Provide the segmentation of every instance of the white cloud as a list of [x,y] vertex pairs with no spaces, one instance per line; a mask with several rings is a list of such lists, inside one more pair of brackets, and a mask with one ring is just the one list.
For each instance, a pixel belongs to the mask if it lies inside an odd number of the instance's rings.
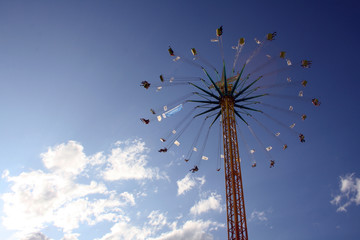
[[[42,161],[49,172],[38,170],[23,172],[16,176],[11,176],[8,170],[3,171],[2,177],[10,184],[10,191],[1,195],[3,202],[3,210],[2,223],[5,228],[19,231],[17,236],[34,236],[42,240],[40,230],[50,225],[60,228],[66,233],[63,239],[70,240],[77,239],[78,234],[71,232],[79,227],[82,222],[90,225],[94,225],[102,221],[118,222],[128,220],[122,208],[128,206],[135,206],[135,198],[133,194],[126,191],[119,193],[115,191],[109,191],[106,185],[102,182],[92,181],[88,183],[76,183],[77,178],[85,172],[88,167],[104,164],[109,161],[111,166],[115,159],[114,152],[120,153],[125,170],[129,170],[126,174],[126,179],[140,179],[144,177],[155,178],[159,176],[154,169],[145,168],[146,159],[144,143],[139,140],[127,143],[123,151],[118,145],[107,159],[101,152],[88,157],[84,154],[82,145],[73,141],[49,148],[47,152],[41,154]],[[141,173],[134,173],[134,169],[139,169]],[[140,158],[140,163],[136,162]]]
[[353,203],[357,204],[355,205],[360,205],[360,178],[354,178],[354,173],[350,174],[348,174],[344,176],[340,176],[340,182],[339,186],[340,194],[333,197],[333,199],[329,202],[332,204],[338,206],[337,211],[340,212],[346,212],[348,207]]
[[260,221],[268,221],[268,219],[266,215],[265,211],[257,211],[255,210],[251,213],[249,221],[259,220]]
[[126,203],[128,203],[133,206],[135,205],[135,200],[133,194],[131,194],[127,192],[124,192],[119,195],[124,199]]
[[66,205],[56,211],[54,215],[54,221],[53,219],[54,226],[61,228],[65,232],[70,233],[73,229],[77,229],[79,227],[79,223],[85,223],[85,222],[89,225],[94,225],[102,221],[110,221],[115,222],[122,217],[122,211],[118,207],[126,204],[116,197],[116,196],[112,195],[108,198],[100,199],[91,201],[85,198],[78,199],[66,204]]
[[11,192],[3,194],[2,197],[4,204],[3,210],[6,216],[3,217],[3,225],[9,229],[30,231],[36,231],[42,228],[48,221],[54,221],[54,218],[60,209],[65,207],[74,200],[81,198],[87,195],[99,193],[102,194],[106,194],[107,190],[104,184],[93,181],[88,185],[75,183],[71,178],[65,178],[53,173],[45,173],[40,170],[29,172],[22,172],[19,176],[11,177],[7,177],[7,181],[12,183]]
[[74,175],[78,175],[79,173],[83,171],[89,160],[86,156],[83,151],[83,146],[75,141],[68,141],[68,144],[61,144],[49,149],[46,153],[41,154],[42,160],[46,168],[52,171],[58,171],[62,173]]
[[[102,237],[94,240],[141,240],[145,239],[150,240],[211,240],[214,238],[210,231],[217,231],[220,227],[224,229],[225,225],[214,221],[205,221],[201,219],[197,220],[186,220],[182,226],[178,226],[178,221],[182,216],[174,218],[177,220],[170,222],[166,218],[167,213],[161,213],[158,209],[150,213],[147,217],[148,221],[144,223],[142,227],[132,225],[130,219],[124,219],[114,224],[109,233],[106,234]],[[213,194],[212,196],[219,196]]]
[[106,162],[106,158],[103,154],[103,152],[99,152],[91,156],[89,160],[89,164],[93,166],[97,165],[101,165],[105,163]]
[[335,196],[331,202],[331,203],[335,205],[339,205],[341,200],[341,195],[336,195],[338,196]]
[[222,211],[221,200],[221,195],[219,195],[215,193],[211,193],[211,194],[207,199],[203,199],[201,200],[197,203],[190,209],[190,213],[194,215],[199,215],[203,213],[205,213],[211,210],[219,211],[220,212]]
[[156,230],[159,230],[158,225],[152,226],[152,228],[146,227],[141,228],[133,226],[127,221],[122,221],[117,223],[111,228],[111,232],[95,240],[142,240],[146,239],[151,240],[213,240],[213,236],[208,232],[215,231],[220,227],[225,227],[225,224],[220,224],[216,222],[199,220],[190,220],[183,223],[185,224],[178,229],[175,221],[173,224],[164,224],[172,227],[170,231],[162,233],[160,236],[154,237],[150,237],[155,235]]
[[158,210],[153,211],[147,216],[148,220],[142,227],[135,226],[131,224],[131,222],[129,218],[121,220],[114,224],[109,233],[106,234],[101,238],[95,240],[140,240],[147,239],[161,229],[167,226],[173,226],[167,222],[166,214],[162,213]]
[[78,237],[81,235],[77,233],[67,233],[69,234],[65,234],[65,236],[60,240],[78,240]]
[[10,174],[9,171],[10,170],[5,169],[7,170],[4,170],[1,177],[4,178],[8,178],[9,174]]
[[[124,219],[114,224],[109,233],[106,234],[101,238],[95,240],[141,240],[145,239],[150,240],[212,240],[213,238],[211,231],[217,231],[219,227],[224,228],[226,224],[221,224],[213,221],[195,220],[187,220],[182,226],[178,227],[178,220],[183,216],[177,217],[175,221],[171,222],[167,221],[166,213],[162,213],[158,210],[151,212],[147,217],[148,221],[144,223],[142,227],[132,225],[130,219]],[[163,230],[167,228],[167,232]]]
[[[28,240],[51,240],[39,231],[51,225],[63,231],[64,235],[61,240],[77,240],[81,234],[73,232],[83,224],[92,226],[104,221],[110,222],[114,224],[110,231],[98,240],[138,240],[146,239],[161,240],[182,239],[186,240],[213,239],[211,232],[219,227],[225,227],[225,225],[210,221],[198,220],[184,220],[183,224],[179,224],[181,216],[169,222],[166,214],[158,210],[150,212],[142,226],[134,226],[126,214],[128,207],[134,207],[138,198],[147,196],[146,192],[128,191],[118,192],[114,190],[109,190],[104,180],[140,180],[142,184],[145,179],[155,179],[168,178],[164,173],[159,174],[159,169],[147,167],[147,150],[144,143],[139,140],[118,142],[107,156],[102,151],[89,156],[84,153],[84,147],[79,143],[71,141],[50,148],[40,155],[46,170],[36,170],[25,172],[12,176],[8,170],[3,171],[2,177],[9,183],[10,190],[0,196],[3,201],[3,213],[2,222],[4,227],[17,231],[17,239]],[[212,192],[196,203],[190,210],[192,217],[214,210],[222,212],[221,196]],[[205,182],[205,177],[195,177],[191,174],[187,174],[183,179],[177,181],[179,196],[195,187],[202,186]],[[90,181],[83,177],[87,174],[95,180]]]
[[149,229],[144,228],[140,228],[133,226],[126,221],[121,221],[117,223],[111,228],[111,232],[105,235],[101,238],[95,240],[141,240],[148,239],[148,237],[151,233],[151,230]]
[[176,227],[169,232],[164,233],[162,234],[158,237],[152,238],[147,238],[150,240],[212,240],[213,236],[208,231],[215,230],[219,227],[224,227],[224,225],[223,224],[219,224],[215,222],[199,220],[195,221],[194,220],[190,220],[186,222],[185,222],[183,226],[180,228],[176,228]]
[[102,174],[104,178],[109,181],[122,180],[128,180],[133,179],[137,180],[148,179],[154,179],[166,178],[166,176],[160,176],[158,168],[146,168],[147,162],[146,160],[147,156],[145,153],[149,150],[145,147],[145,143],[139,140],[135,140],[131,142],[117,142],[116,148],[112,149],[111,154],[107,157],[108,166]]
[[51,239],[47,237],[47,236],[40,232],[35,232],[37,233],[32,233],[28,234],[24,237],[21,238],[21,240],[51,240]]
[[189,191],[193,188],[198,184],[201,186],[205,183],[205,176],[201,177],[193,177],[193,174],[189,173],[182,179],[177,181],[178,190],[177,194],[180,195],[185,194],[185,192]]
[[161,227],[167,224],[167,220],[166,216],[158,211],[152,211],[148,216],[149,221],[148,224],[157,227]]

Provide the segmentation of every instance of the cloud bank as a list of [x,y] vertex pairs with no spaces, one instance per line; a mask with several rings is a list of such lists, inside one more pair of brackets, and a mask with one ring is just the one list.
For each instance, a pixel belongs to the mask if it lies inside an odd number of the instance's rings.
[[[143,198],[147,198],[149,194],[161,194],[150,190],[146,187],[140,192],[133,188],[134,184],[143,186],[149,182],[144,180],[156,181],[162,179],[168,179],[166,173],[160,172],[158,168],[149,167],[147,162],[148,152],[144,142],[138,139],[133,141],[117,142],[108,153],[98,152],[92,155],[87,155],[84,151],[84,147],[76,141],[70,141],[51,147],[45,152],[40,154],[40,158],[43,164],[43,169],[24,171],[17,175],[13,175],[6,169],[1,176],[9,184],[9,190],[1,195],[3,203],[3,210],[2,223],[5,228],[17,231],[11,239],[32,240],[53,240],[44,234],[49,227],[62,231],[62,240],[77,240],[85,237],[76,232],[81,230],[82,225],[93,226],[106,221],[109,230],[96,240],[141,240],[145,239],[160,240],[209,240],[213,239],[212,231],[226,226],[210,220],[194,219],[200,215],[211,211],[222,212],[221,196],[215,193],[211,193],[198,201],[189,209],[184,211],[190,213],[186,216],[174,217],[169,220],[168,213],[159,210],[145,209],[148,213],[141,224],[136,224],[129,214],[132,208],[142,208],[137,202],[144,203]],[[183,195],[195,187],[201,187],[205,182],[205,177],[196,177],[192,174],[187,174],[184,178],[177,181],[178,190],[176,196]],[[142,215],[139,210],[137,216]]]
[[[157,179],[164,178],[165,174],[161,175],[158,169],[147,167],[147,150],[144,143],[140,139],[116,144],[107,157],[101,152],[88,156],[84,152],[84,147],[76,141],[69,141],[50,148],[45,153],[39,154],[45,169],[23,172],[16,176],[11,176],[8,170],[3,171],[2,177],[10,184],[10,190],[0,196],[3,201],[3,211],[2,224],[8,229],[18,231],[17,239],[49,239],[40,231],[50,225],[60,228],[64,233],[64,239],[77,239],[79,234],[72,232],[84,223],[91,226],[103,221],[114,222],[126,222],[128,219],[122,208],[136,205],[136,198],[133,193],[127,191],[119,192],[108,188],[106,182],[120,180],[128,180]],[[99,168],[101,173],[94,176],[88,176],[89,169],[95,166]],[[90,177],[97,180],[89,180]]]

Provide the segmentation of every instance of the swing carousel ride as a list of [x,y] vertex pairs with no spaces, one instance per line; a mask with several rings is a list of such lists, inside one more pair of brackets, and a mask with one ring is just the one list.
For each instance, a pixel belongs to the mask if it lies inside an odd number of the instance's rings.
[[[146,81],[141,82],[141,86],[148,90],[154,88],[157,92],[169,87],[191,87],[195,91],[191,92],[187,89],[176,90],[176,92],[188,91],[185,95],[167,105],[157,109],[150,109],[152,117],[139,119],[145,124],[160,122],[177,114],[185,109],[185,105],[194,104],[174,128],[159,140],[165,145],[159,152],[164,153],[168,152],[174,145],[179,147],[182,135],[196,119],[202,119],[195,135],[193,131],[191,135],[195,137],[183,159],[185,165],[193,160],[194,166],[189,170],[193,173],[199,171],[201,162],[210,158],[204,154],[210,130],[219,125],[218,157],[214,157],[218,162],[217,171],[221,170],[220,163],[224,162],[228,239],[247,240],[248,237],[243,188],[238,141],[238,135],[242,141],[241,147],[245,147],[251,167],[255,168],[257,164],[254,156],[255,152],[255,143],[269,162],[270,169],[275,167],[275,161],[270,152],[274,146],[265,144],[270,141],[276,142],[275,148],[285,150],[289,147],[283,140],[278,129],[282,129],[286,133],[282,135],[298,139],[301,143],[305,143],[305,136],[296,130],[295,125],[299,122],[305,121],[308,115],[295,111],[294,102],[308,102],[316,106],[320,106],[320,101],[316,98],[308,98],[304,96],[304,90],[308,83],[307,79],[293,80],[289,73],[297,69],[306,69],[311,67],[311,60],[300,60],[295,64],[287,56],[286,51],[279,51],[269,48],[276,37],[276,32],[267,34],[262,40],[255,39],[255,49],[243,57],[243,49],[245,45],[245,39],[241,37],[233,48],[235,55],[231,71],[227,72],[224,58],[223,39],[223,26],[216,30],[216,38],[210,40],[219,46],[222,59],[222,68],[221,73],[194,48],[191,48],[192,59],[177,55],[169,45],[168,52],[175,64],[185,63],[203,71],[205,78],[199,77],[178,77],[174,75],[161,74],[157,84]],[[253,139],[252,143],[242,130],[247,130]],[[204,132],[203,143],[199,144],[200,137]],[[265,133],[261,136],[255,133],[261,130]],[[203,128],[208,124],[207,132]],[[271,123],[266,125],[262,121]],[[284,122],[291,119],[290,123]]]

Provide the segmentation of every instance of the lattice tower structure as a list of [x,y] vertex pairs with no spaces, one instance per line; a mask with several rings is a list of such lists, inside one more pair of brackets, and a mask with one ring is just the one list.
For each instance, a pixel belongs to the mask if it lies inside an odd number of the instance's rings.
[[243,188],[241,170],[239,151],[236,128],[236,121],[234,108],[235,100],[232,96],[225,96],[220,99],[222,122],[223,135],[224,155],[225,183],[226,191],[227,215],[228,240],[248,240],[248,236],[247,227]]

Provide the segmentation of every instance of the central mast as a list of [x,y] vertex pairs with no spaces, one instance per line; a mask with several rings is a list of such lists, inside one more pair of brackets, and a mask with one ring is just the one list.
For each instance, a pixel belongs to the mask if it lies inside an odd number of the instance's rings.
[[246,219],[244,198],[242,181],[240,161],[236,128],[236,124],[234,108],[234,104],[235,102],[233,97],[226,95],[222,97],[220,102],[221,106],[221,111],[223,132],[224,154],[225,183],[226,189],[228,238],[228,239],[235,240],[248,240],[247,226]]

